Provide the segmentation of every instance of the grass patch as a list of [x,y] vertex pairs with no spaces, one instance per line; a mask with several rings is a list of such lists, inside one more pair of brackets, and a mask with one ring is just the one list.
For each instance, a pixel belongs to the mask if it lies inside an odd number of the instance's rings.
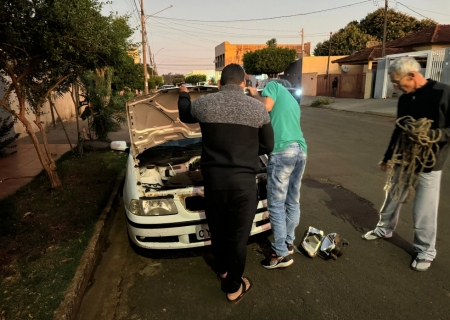
[[332,100],[330,98],[324,97],[319,97],[321,98],[316,99],[311,103],[311,107],[319,107],[323,105],[327,105],[331,104]]
[[58,173],[63,185],[62,189],[50,190],[50,183],[45,172],[41,172],[35,179],[12,195],[0,201],[0,319],[52,319],[54,311],[64,298],[64,293],[72,279],[81,257],[93,232],[93,227],[110,196],[116,180],[126,163],[126,153],[113,152],[109,150],[87,152],[81,159],[68,152],[57,161]]

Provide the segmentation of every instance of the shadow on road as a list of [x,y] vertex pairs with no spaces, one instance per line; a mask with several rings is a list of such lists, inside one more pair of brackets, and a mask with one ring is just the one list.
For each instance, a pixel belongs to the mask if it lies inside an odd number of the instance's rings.
[[[169,250],[156,250],[146,249],[136,246],[129,238],[130,247],[131,247],[136,254],[146,258],[149,258],[155,260],[162,260],[179,259],[197,257],[202,257],[209,266],[213,268],[214,262],[214,257],[211,246],[201,247],[196,248]],[[270,256],[271,251],[271,244],[268,238],[273,232],[270,230],[250,237],[247,244],[249,245],[255,243],[259,245],[260,250],[258,252],[266,257]]]
[[[328,196],[330,200],[322,200],[322,204],[328,208],[332,214],[342,220],[351,224],[358,232],[363,233],[374,228],[379,220],[379,212],[374,208],[374,204],[340,185],[330,181],[322,182],[308,178],[302,179],[302,184],[310,188],[319,189],[323,190]],[[394,232],[394,236],[386,241],[402,249],[413,257],[415,255],[412,244],[407,241]]]

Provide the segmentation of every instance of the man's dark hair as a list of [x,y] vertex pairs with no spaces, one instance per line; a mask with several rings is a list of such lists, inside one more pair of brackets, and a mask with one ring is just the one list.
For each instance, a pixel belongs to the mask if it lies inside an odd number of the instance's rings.
[[221,76],[220,83],[221,85],[234,84],[238,85],[242,83],[244,81],[245,77],[245,73],[243,69],[240,65],[236,64],[228,64],[223,70]]

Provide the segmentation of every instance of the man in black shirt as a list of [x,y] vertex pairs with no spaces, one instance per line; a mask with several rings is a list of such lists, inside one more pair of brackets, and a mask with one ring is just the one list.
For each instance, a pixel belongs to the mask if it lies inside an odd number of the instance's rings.
[[187,87],[181,86],[178,104],[180,121],[187,123],[199,122],[202,133],[202,144],[201,169],[204,180],[205,204],[205,213],[211,233],[212,250],[216,260],[215,270],[220,278],[224,279],[223,290],[227,292],[227,299],[231,302],[239,301],[252,285],[248,277],[242,277],[245,266],[247,243],[252,227],[257,205],[256,174],[260,172],[259,155],[272,153],[274,145],[274,135],[269,116],[262,102],[245,95],[244,90],[246,84],[244,70],[238,64],[230,64],[223,69],[219,85],[220,91],[203,96],[192,102]]
[[[440,131],[441,137],[438,142],[439,150],[434,166],[425,168],[418,176],[418,184],[415,190],[415,195],[413,212],[414,232],[414,249],[417,255],[411,264],[411,268],[417,271],[427,271],[436,255],[435,247],[440,186],[442,170],[449,151],[450,127],[450,86],[429,79],[425,79],[420,72],[421,68],[418,62],[413,57],[403,57],[394,61],[389,68],[390,79],[396,87],[405,93],[400,97],[398,102],[397,117],[410,116],[416,120],[424,118],[433,121],[428,136],[435,136]],[[380,238],[390,238],[397,224],[402,203],[408,195],[408,190],[406,186],[400,193],[400,201],[394,200],[389,191],[386,191],[386,198],[380,212],[380,220],[375,229],[368,232],[361,237],[366,240],[374,240]],[[396,144],[402,133],[402,130],[397,124],[383,159],[380,163],[380,169],[385,172],[388,167],[388,161],[392,158]],[[396,188],[398,181],[395,181],[391,188]]]

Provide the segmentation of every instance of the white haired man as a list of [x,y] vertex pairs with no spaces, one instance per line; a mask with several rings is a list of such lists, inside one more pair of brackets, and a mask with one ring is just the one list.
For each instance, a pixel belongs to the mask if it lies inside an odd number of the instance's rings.
[[[425,118],[433,121],[428,135],[431,136],[440,129],[441,137],[438,143],[440,150],[437,155],[436,163],[433,167],[424,169],[418,176],[418,183],[415,189],[415,193],[413,213],[414,233],[414,249],[417,255],[410,265],[412,269],[418,271],[427,271],[436,255],[435,245],[436,239],[438,206],[442,171],[450,146],[448,142],[450,138],[450,86],[430,79],[425,79],[420,72],[421,68],[420,64],[412,57],[403,57],[394,61],[389,68],[389,74],[391,82],[404,93],[398,100],[397,117],[410,116],[415,119]],[[361,237],[366,240],[373,240],[381,238],[390,238],[397,225],[402,202],[407,196],[409,188],[405,188],[401,191],[400,201],[396,201],[387,189],[386,198],[380,212],[380,219],[375,229],[368,232]],[[386,152],[383,159],[380,163],[380,169],[385,172],[388,167],[388,161],[392,158],[397,141],[402,133],[402,129],[396,125]],[[392,188],[396,188],[397,181],[394,181]]]

